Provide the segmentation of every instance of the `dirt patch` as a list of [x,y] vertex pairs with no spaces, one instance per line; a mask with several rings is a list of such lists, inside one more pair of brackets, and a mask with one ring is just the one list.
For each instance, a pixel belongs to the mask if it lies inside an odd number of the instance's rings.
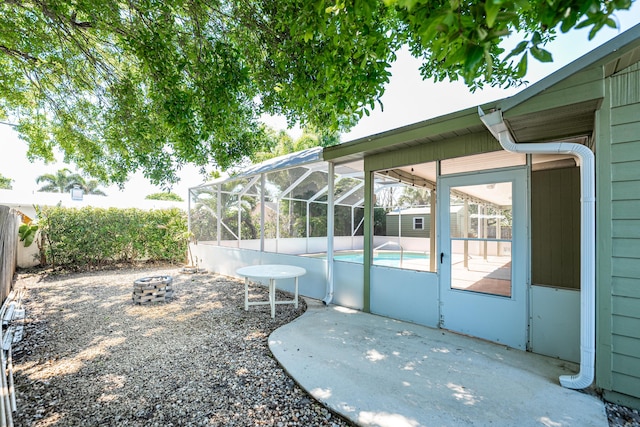
[[[299,316],[306,309],[302,299],[298,310],[291,305],[277,305],[275,319],[271,319],[268,305],[251,307],[247,313],[244,309],[244,289],[242,281],[211,274],[181,274],[179,268],[151,267],[82,273],[45,274],[30,272],[20,274],[15,287],[25,287],[26,322],[24,340],[14,346],[14,367],[18,411],[14,416],[15,426],[82,426],[105,425],[152,426],[349,426],[348,422],[334,415],[299,388],[273,358],[268,348],[267,338],[272,331]],[[174,297],[168,302],[139,305],[132,303],[133,283],[137,278],[170,274],[173,278]],[[266,287],[252,285],[249,297],[267,299]]]

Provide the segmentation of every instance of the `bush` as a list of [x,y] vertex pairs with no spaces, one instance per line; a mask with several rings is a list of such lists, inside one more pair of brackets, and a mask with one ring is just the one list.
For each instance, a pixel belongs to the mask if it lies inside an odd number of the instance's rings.
[[185,262],[187,247],[187,222],[186,213],[176,208],[172,209],[145,211],[137,209],[119,209],[113,208],[105,209],[88,207],[79,209],[56,207],[45,207],[39,211],[39,223],[42,235],[42,249],[47,263],[56,266],[75,266],[79,267],[98,266],[126,262],[143,261],[160,261],[180,263]]

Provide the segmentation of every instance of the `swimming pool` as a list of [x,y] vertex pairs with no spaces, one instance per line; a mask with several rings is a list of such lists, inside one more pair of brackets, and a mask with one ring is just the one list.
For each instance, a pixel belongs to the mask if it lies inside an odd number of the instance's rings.
[[[422,269],[429,266],[429,255],[423,252],[377,251],[374,253],[373,264],[376,265],[399,268],[400,267]],[[343,252],[338,252],[334,253],[334,260],[355,263],[363,263],[364,257],[362,251],[347,251]],[[326,257],[325,253],[320,257]]]

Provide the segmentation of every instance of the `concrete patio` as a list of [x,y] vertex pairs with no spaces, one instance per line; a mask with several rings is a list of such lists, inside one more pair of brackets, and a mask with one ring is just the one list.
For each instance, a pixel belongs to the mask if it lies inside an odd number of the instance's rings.
[[495,344],[445,331],[412,324],[336,306],[325,306],[317,301],[307,299],[308,311],[301,317],[273,332],[269,339],[270,349],[289,374],[309,393],[330,408],[358,425],[388,427],[447,426],[591,426],[606,427],[608,423],[603,403],[594,393],[561,388],[557,379],[560,375],[577,373],[578,366],[568,362],[511,349]]

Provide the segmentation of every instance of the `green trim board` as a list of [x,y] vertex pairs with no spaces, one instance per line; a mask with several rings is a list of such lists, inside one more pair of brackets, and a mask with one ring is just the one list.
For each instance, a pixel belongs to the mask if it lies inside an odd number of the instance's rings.
[[608,96],[609,92],[609,83],[605,83],[605,99],[602,109],[596,113],[596,157],[596,216],[597,220],[596,233],[596,314],[596,356],[595,379],[596,385],[604,389],[611,389],[612,385],[611,356],[611,333],[612,327],[611,304],[611,257],[612,253],[611,214],[612,185],[610,180],[611,160],[610,138],[611,130],[611,111],[609,107],[610,103]]
[[[624,33],[517,94],[511,97],[482,105],[482,110],[502,109],[507,121],[526,114],[564,106],[585,104],[589,99],[598,101],[586,110],[591,115],[599,106],[599,100],[603,98],[605,89],[602,84],[606,67],[608,72],[616,72],[629,61],[633,60],[640,51],[640,24],[624,32]],[[465,134],[478,132],[484,130],[477,113],[477,106],[388,131],[325,148],[322,155],[325,160],[339,162],[363,158],[377,152],[393,150],[399,146],[421,145],[425,142],[431,142]],[[626,55],[624,62],[619,59]]]

